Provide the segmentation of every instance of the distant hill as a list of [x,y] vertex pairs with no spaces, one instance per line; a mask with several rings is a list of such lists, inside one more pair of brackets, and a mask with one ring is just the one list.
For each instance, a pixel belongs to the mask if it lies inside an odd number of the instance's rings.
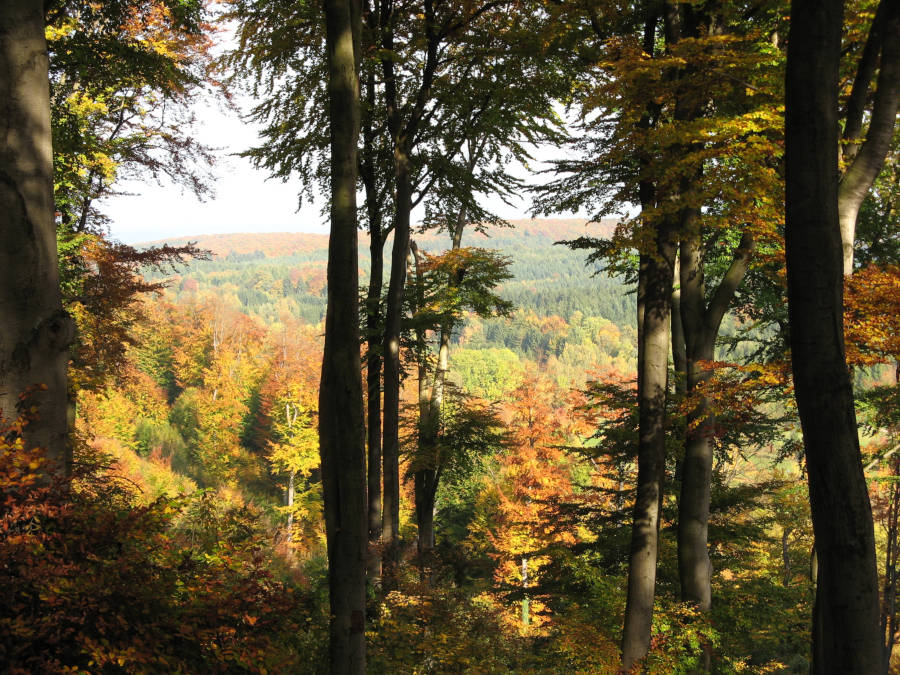
[[[575,382],[591,364],[612,365],[623,370],[632,366],[634,358],[634,297],[619,280],[584,265],[586,254],[555,243],[584,236],[609,237],[616,222],[588,223],[579,219],[514,220],[509,227],[489,227],[484,235],[471,230],[463,237],[463,245],[494,249],[511,259],[512,278],[501,286],[500,293],[517,307],[512,319],[470,319],[455,337],[461,363],[482,364],[493,359],[498,362],[478,386],[474,369],[467,377],[470,385],[487,393],[495,373],[508,367],[510,359],[552,364],[561,381]],[[248,233],[189,236],[157,243],[181,244],[191,241],[215,254],[211,261],[194,261],[172,280],[169,293],[174,302],[185,303],[210,295],[270,326],[284,322],[287,316],[299,317],[311,325],[319,324],[324,317],[326,298],[327,235],[297,233]],[[447,236],[429,232],[412,235],[422,249],[435,254],[450,245]],[[367,283],[369,264],[367,236],[361,231],[359,244],[361,284]]]
[[[258,316],[266,323],[276,322],[286,310],[312,324],[318,323],[324,315],[328,235],[307,233],[238,233],[189,236],[152,243],[183,244],[190,241],[214,253],[210,261],[194,261],[173,279],[172,291],[177,300],[210,292],[225,297],[242,312]],[[598,270],[584,267],[585,254],[555,243],[583,236],[608,237],[615,227],[615,220],[589,223],[582,219],[537,219],[510,221],[510,227],[489,226],[484,235],[471,228],[463,237],[463,245],[495,249],[510,258],[513,278],[502,286],[502,294],[523,310],[542,316],[557,315],[568,321],[574,311],[590,316],[602,316],[619,325],[631,325],[633,298],[623,292],[620,281],[596,274]],[[412,235],[422,249],[436,253],[449,246],[448,236],[430,231]],[[363,284],[369,268],[368,245],[365,233],[361,231],[359,243],[360,269]],[[386,259],[390,258],[390,244],[385,247]]]
[[283,233],[249,233],[207,234],[195,235],[143,243],[138,246],[146,246],[164,244],[184,244],[194,241],[200,248],[211,251],[216,258],[226,258],[230,255],[242,256],[259,253],[266,258],[276,258],[328,249],[328,236],[323,234],[281,232]]
[[[218,258],[255,255],[253,259],[268,258],[281,258],[327,251],[328,236],[323,234],[303,233],[255,233],[203,234],[149,242],[142,245],[167,244],[181,244],[194,241],[201,248],[210,251]],[[502,249],[511,242],[527,241],[529,248],[584,236],[609,237],[617,222],[613,220],[606,220],[599,223],[589,223],[585,219],[566,219],[509,220],[511,227],[488,226],[485,235],[470,229],[464,237],[463,245]],[[414,233],[413,238],[424,248],[429,249],[447,245],[448,237],[432,232]],[[360,231],[360,248],[365,247],[367,256],[367,235]]]

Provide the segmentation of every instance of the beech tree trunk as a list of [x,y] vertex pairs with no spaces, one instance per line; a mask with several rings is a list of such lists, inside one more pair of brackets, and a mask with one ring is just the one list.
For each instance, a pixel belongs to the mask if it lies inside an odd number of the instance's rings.
[[687,212],[683,218],[679,260],[681,324],[686,354],[686,394],[695,398],[695,405],[687,415],[684,459],[682,465],[678,528],[678,557],[682,599],[704,612],[711,608],[711,565],[708,552],[708,525],[710,509],[713,456],[712,438],[715,419],[711,411],[711,401],[702,389],[713,373],[704,364],[713,360],[716,340],[724,317],[738,287],[746,274],[753,246],[752,237],[744,234],[728,270],[708,303],[702,257],[702,239],[696,220],[697,212]]
[[[855,231],[859,209],[882,167],[891,145],[900,99],[900,33],[900,3],[895,0],[881,0],[859,65],[848,105],[843,138],[843,154],[849,165],[841,179],[838,190],[838,208],[842,247],[844,276],[853,273]],[[865,109],[864,105],[880,51],[880,68],[868,128],[864,142],[860,143]]]
[[382,333],[379,329],[381,325],[380,296],[383,279],[383,244],[381,240],[380,223],[370,234],[370,246],[371,268],[366,310],[369,333],[367,337],[367,474],[369,558],[368,576],[371,584],[380,583],[381,571],[381,557],[378,550],[382,534],[382,455],[381,438],[382,430],[381,405]]
[[67,462],[67,399],[66,374],[68,347],[74,335],[74,324],[61,307],[54,217],[48,62],[44,28],[43,3],[33,0],[4,0],[0,5],[0,227],[0,268],[4,277],[0,287],[0,415],[11,421],[19,415],[20,395],[29,391],[28,405],[38,405],[38,417],[24,429],[28,444],[46,448],[49,462],[47,473],[65,469]]
[[296,469],[289,472],[289,478],[288,487],[286,493],[286,506],[289,508],[286,529],[286,537],[288,544],[288,551],[293,552],[291,545],[293,541],[293,535],[294,513],[293,509],[295,498],[295,485]]
[[367,530],[365,443],[358,312],[358,268],[356,191],[359,121],[358,78],[360,19],[360,0],[325,0],[328,70],[329,116],[331,131],[331,227],[327,276],[328,288],[324,352],[319,401],[319,434],[329,569],[330,621],[330,673],[343,674],[365,674],[365,621]]
[[[884,569],[884,578],[880,622],[880,629],[883,642],[883,675],[890,675],[890,663],[897,629],[896,601],[898,574],[897,563],[898,547],[898,536],[900,525],[900,486],[893,482],[889,488],[888,509],[885,517],[886,531],[886,539]],[[898,465],[897,461],[892,461],[892,476],[898,476]]]
[[671,301],[675,250],[670,223],[658,227],[656,253],[643,255],[640,272],[643,276],[643,302],[639,303],[639,315],[644,314],[640,335],[638,384],[639,412],[638,475],[633,519],[622,649],[623,669],[627,670],[646,655],[649,648],[656,575],[660,503],[665,471],[665,445],[667,382]]
[[434,512],[437,483],[437,470],[429,468],[421,470],[415,472],[414,477],[415,505],[415,513],[418,532],[417,543],[417,551],[423,563],[427,564],[429,556],[433,551],[435,545]]
[[399,558],[399,409],[400,387],[400,338],[403,296],[406,279],[406,259],[409,246],[413,188],[411,155],[415,146],[417,134],[431,99],[431,90],[439,60],[438,46],[443,38],[435,27],[434,6],[429,1],[424,4],[424,16],[429,27],[426,31],[425,60],[417,86],[411,82],[414,93],[405,105],[401,99],[410,92],[397,79],[392,55],[394,50],[395,11],[401,11],[391,0],[381,0],[378,11],[382,53],[381,62],[384,78],[384,92],[387,116],[386,122],[391,139],[394,160],[395,186],[392,261],[387,300],[383,349],[384,368],[383,459],[383,506],[382,517],[383,573],[385,586],[392,585]]
[[681,316],[681,305],[680,256],[676,256],[673,277],[674,283],[671,304],[672,319],[671,324],[671,343],[673,368],[676,379],[674,390],[679,396],[683,396],[686,391],[687,349],[685,341],[685,334]]
[[[419,354],[420,401],[419,406],[420,421],[418,441],[420,453],[433,458],[437,446],[443,406],[445,383],[449,365],[450,338],[454,327],[452,321],[446,321],[440,328],[438,355],[432,382],[427,385],[427,353]],[[414,472],[415,511],[418,531],[418,554],[424,562],[435,547],[434,515],[437,491],[441,474],[440,466],[430,466]],[[451,251],[459,250],[466,223],[467,208],[461,207],[457,213],[456,220],[451,232]],[[473,153],[469,166],[469,171],[474,170],[475,158]],[[416,270],[420,269],[419,253],[416,249]]]
[[396,183],[397,187],[391,269],[387,300],[383,348],[384,368],[383,463],[383,509],[382,514],[383,576],[387,585],[392,585],[399,560],[399,505],[400,493],[399,460],[400,348],[400,339],[403,297],[406,280],[406,262],[410,239],[410,211],[411,191],[408,159],[403,156],[396,161]]
[[[626,603],[622,642],[622,668],[628,670],[647,655],[650,646],[658,550],[659,516],[662,502],[665,467],[665,414],[667,379],[668,338],[670,327],[675,253],[670,228],[667,223],[657,232],[656,251],[640,252],[637,289],[637,393],[639,412],[638,471],[629,560]],[[643,47],[645,53],[654,55],[658,17],[657,10],[648,5],[648,15],[644,24]],[[654,206],[657,198],[655,184],[647,179],[639,184],[639,197],[643,210]],[[652,126],[657,104],[648,104],[647,110],[638,124],[638,128],[647,129]],[[642,156],[641,165],[646,166],[648,159]]]
[[378,157],[374,147],[376,142],[371,113],[375,105],[375,84],[374,75],[370,74],[366,83],[367,106],[369,113],[365,118],[362,131],[363,139],[363,153],[360,173],[365,190],[370,242],[370,274],[366,300],[367,350],[366,372],[367,430],[367,479],[369,551],[367,577],[371,586],[380,585],[381,573],[381,555],[379,550],[382,531],[382,437],[381,384],[383,325],[383,316],[381,310],[381,294],[383,283],[383,251],[385,235],[382,228],[383,212],[376,177]]
[[[688,415],[684,458],[682,466],[682,481],[679,505],[678,536],[678,558],[682,600],[693,605],[702,612],[708,612],[711,607],[711,564],[708,552],[708,526],[710,506],[713,451],[709,436],[712,422],[708,397],[701,395]],[[712,360],[712,349],[704,348],[688,356],[687,383],[688,396],[707,382],[711,373],[700,364],[700,360]]]
[[[416,358],[417,366],[419,422],[417,432],[418,457],[417,461],[422,463],[414,470],[414,500],[417,529],[417,551],[422,569],[429,563],[428,558],[434,547],[434,501],[437,485],[437,471],[433,463],[436,445],[438,419],[432,406],[433,386],[428,375],[428,349],[424,327],[419,326],[415,328],[416,338]],[[424,304],[424,273],[422,256],[415,242],[410,242],[409,267],[415,278],[411,311],[414,315]],[[422,574],[423,580],[428,580],[428,575]]]
[[860,456],[852,388],[845,357],[843,338],[843,256],[838,214],[838,81],[843,6],[841,0],[792,0],[787,60],[786,91],[786,261],[793,376],[805,447],[811,507],[819,568],[813,628],[812,673],[866,674],[882,671],[879,625],[878,587],[872,514]]

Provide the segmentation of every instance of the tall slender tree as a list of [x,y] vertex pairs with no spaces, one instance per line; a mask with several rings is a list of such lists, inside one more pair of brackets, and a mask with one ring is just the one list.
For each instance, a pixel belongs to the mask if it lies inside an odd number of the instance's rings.
[[[749,14],[740,3],[725,3],[698,8],[683,7],[682,37],[693,40],[693,52],[683,73],[675,116],[682,124],[685,163],[690,165],[679,185],[679,296],[678,300],[679,322],[673,321],[673,340],[680,329],[684,344],[684,389],[687,405],[678,518],[678,557],[682,599],[707,613],[712,605],[712,571],[708,548],[708,535],[716,428],[715,410],[708,390],[713,371],[716,344],[725,315],[748,271],[757,239],[769,243],[777,238],[775,226],[781,222],[780,184],[774,170],[780,158],[780,119],[774,104],[779,84],[774,78],[782,61],[777,45],[771,44],[771,35],[777,34],[777,19]],[[760,96],[746,96],[747,84],[764,93]],[[700,125],[706,130],[694,135],[690,127]]]
[[[640,204],[641,214],[618,229],[612,243],[585,236],[569,245],[593,250],[588,260],[604,260],[611,271],[630,270],[631,252],[637,252],[637,300],[638,370],[637,377],[638,437],[636,456],[638,469],[632,525],[622,649],[623,668],[628,670],[649,651],[656,582],[659,525],[665,473],[667,370],[674,270],[677,248],[677,221],[674,213],[663,208],[671,190],[659,180],[652,144],[636,140],[650,138],[662,121],[664,95],[648,102],[646,92],[659,86],[665,53],[659,46],[664,17],[660,3],[646,3],[613,21],[606,22],[596,8],[581,13],[587,42],[608,50],[610,56],[594,81],[595,87],[582,103],[584,135],[574,141],[590,159],[557,161],[557,171],[568,175],[544,190],[538,204],[545,211],[582,206],[596,208],[598,218],[613,213],[623,201]],[[620,114],[610,113],[620,107]]]
[[[667,365],[670,328],[676,368],[692,373],[681,382],[701,401],[691,412],[689,458],[681,464],[688,491],[682,492],[680,534],[682,596],[705,611],[711,604],[709,557],[706,550],[712,456],[710,434],[714,424],[701,392],[723,315],[747,268],[753,233],[761,229],[759,211],[771,216],[772,166],[762,161],[774,152],[773,131],[777,121],[769,96],[747,97],[746,84],[759,91],[759,79],[770,75],[771,45],[760,18],[750,22],[741,3],[634,3],[631,13],[610,18],[598,11],[588,14],[593,41],[607,55],[583,103],[585,134],[575,142],[589,152],[584,160],[564,160],[556,165],[566,176],[544,191],[543,203],[557,207],[594,206],[599,217],[613,213],[627,203],[641,205],[641,217],[623,221],[611,241],[582,238],[572,245],[593,250],[590,260],[602,259],[611,270],[637,274],[638,382],[639,432],[637,452],[638,471],[623,639],[623,664],[627,669],[648,653],[655,589],[659,518],[665,467]],[[717,288],[708,296],[705,278],[713,269]],[[733,259],[721,265],[723,244],[733,249]]]
[[20,395],[29,390],[33,392],[29,405],[38,405],[40,418],[26,428],[27,442],[46,447],[50,461],[61,467],[66,460],[66,369],[69,345],[74,333],[72,321],[61,306],[54,221],[52,156],[47,45],[44,32],[43,3],[36,0],[11,0],[0,5],[0,103],[0,231],[2,235],[0,259],[4,277],[0,298],[0,412],[7,419],[16,418]]
[[[370,585],[380,584],[382,563],[379,551],[382,532],[382,398],[381,393],[382,371],[382,339],[384,324],[382,296],[384,272],[384,246],[392,227],[390,220],[385,227],[386,212],[389,212],[392,182],[390,173],[383,168],[390,165],[387,139],[377,130],[376,121],[379,112],[374,58],[365,58],[362,64],[368,68],[363,82],[362,139],[359,165],[361,181],[364,189],[366,222],[369,233],[370,271],[365,301],[367,448],[368,529],[370,549],[368,575]],[[370,31],[378,27],[370,6],[364,8],[364,27]],[[370,51],[375,48],[371,36],[364,43]]]
[[804,437],[812,516],[818,559],[818,578],[813,630],[812,673],[872,673],[881,672],[877,570],[872,513],[861,460],[852,388],[845,356],[843,333],[843,261],[838,204],[838,80],[843,8],[842,0],[793,0],[787,60],[785,122],[786,188],[786,259],[792,365],[797,403]]
[[319,431],[329,568],[330,622],[330,670],[336,674],[365,673],[365,614],[367,535],[365,441],[357,296],[358,292],[357,210],[356,199],[357,173],[357,143],[359,131],[359,90],[358,83],[361,17],[360,0],[328,0],[325,4],[329,115],[331,142],[331,225],[327,272],[328,294],[325,328],[325,340],[319,401]]
[[[425,563],[435,544],[434,515],[437,492],[443,474],[468,461],[465,457],[498,445],[490,431],[491,415],[477,415],[478,406],[446,400],[450,334],[466,313],[481,317],[509,315],[512,305],[496,295],[496,286],[512,277],[508,271],[509,260],[489,250],[459,246],[464,221],[462,217],[450,250],[433,257],[419,250],[415,242],[411,242],[414,275],[408,293],[414,339],[414,349],[418,372],[419,398],[416,449],[411,462],[414,482],[416,523],[418,530],[418,551]],[[432,354],[429,343],[435,336],[439,339],[436,355]],[[468,408],[468,413],[447,414],[457,407]]]
[[[397,563],[399,518],[399,457],[400,345],[412,208],[438,195],[446,201],[437,208],[437,220],[450,231],[455,221],[447,205],[463,208],[471,221],[486,215],[473,196],[481,190],[508,193],[518,183],[506,174],[502,167],[509,154],[523,157],[521,144],[549,130],[546,120],[553,117],[550,91],[532,87],[528,98],[519,82],[532,82],[532,77],[512,79],[509,72],[517,60],[501,56],[514,51],[523,67],[525,54],[510,36],[529,36],[520,16],[503,11],[510,0],[484,0],[474,3],[448,4],[426,0],[403,7],[388,0],[377,2],[385,118],[393,159],[393,231],[392,258],[386,301],[382,356],[384,360],[383,445],[383,542],[386,577]],[[529,74],[539,71],[533,57],[528,64]],[[555,72],[553,60],[547,60],[546,74]],[[463,170],[473,157],[477,171]],[[483,147],[473,154],[467,142]],[[501,168],[484,168],[492,162]]]

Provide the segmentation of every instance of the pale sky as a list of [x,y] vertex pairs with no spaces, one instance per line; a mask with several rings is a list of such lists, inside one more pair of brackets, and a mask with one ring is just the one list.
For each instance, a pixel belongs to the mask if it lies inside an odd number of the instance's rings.
[[[218,233],[255,232],[307,232],[328,233],[328,227],[321,213],[324,198],[312,204],[304,202],[303,208],[297,213],[297,195],[302,190],[297,178],[285,184],[279,179],[267,180],[267,172],[254,169],[249,160],[228,155],[247,149],[258,142],[256,128],[240,119],[237,112],[223,110],[212,104],[198,110],[197,140],[220,149],[215,170],[214,195],[202,203],[192,194],[169,184],[158,186],[152,183],[132,182],[117,184],[117,188],[125,194],[105,200],[98,206],[110,219],[110,233],[113,239],[129,243],[138,243],[182,236]],[[489,202],[499,216],[509,219],[527,218],[530,201],[524,198],[511,207],[495,199]]]
[[[216,102],[195,110],[198,123],[195,130],[197,141],[219,149],[212,196],[201,202],[192,194],[170,184],[159,186],[151,182],[122,182],[115,186],[123,194],[103,201],[97,207],[110,218],[110,235],[114,239],[128,243],[137,243],[191,235],[245,232],[305,232],[328,233],[328,225],[322,213],[326,200],[321,198],[297,211],[298,197],[302,187],[296,178],[285,184],[279,179],[267,180],[268,172],[254,169],[249,160],[231,155],[253,147],[259,140],[256,127],[241,120],[238,111],[223,110]],[[510,207],[497,198],[486,198],[485,202],[496,215],[509,220],[529,218],[530,198],[526,194]],[[556,148],[538,148],[534,154],[541,161],[560,156]],[[228,29],[219,36],[221,50],[234,46],[232,33]],[[237,96],[237,104],[248,110],[252,103]],[[521,178],[527,178],[527,171],[522,167],[512,171]],[[561,216],[588,217],[583,212]],[[413,212],[413,223],[417,222],[422,215]]]
[[100,205],[101,210],[111,218],[110,233],[113,238],[129,243],[134,243],[181,236],[214,233],[303,231],[308,232],[328,232],[320,214],[321,204],[307,204],[297,213],[299,184],[266,179],[268,173],[254,169],[249,160],[228,155],[247,149],[259,141],[254,127],[241,121],[236,112],[222,110],[213,104],[198,110],[197,140],[220,149],[215,169],[214,195],[202,203],[191,192],[184,192],[177,186],[138,182],[122,183],[116,187],[126,194],[108,199]]

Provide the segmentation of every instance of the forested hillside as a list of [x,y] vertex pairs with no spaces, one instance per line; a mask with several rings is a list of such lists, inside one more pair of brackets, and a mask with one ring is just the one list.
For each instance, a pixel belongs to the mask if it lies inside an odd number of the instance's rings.
[[[275,321],[285,309],[311,324],[319,323],[325,316],[324,274],[327,257],[327,237],[321,234],[254,234],[190,236],[164,242],[176,246],[191,243],[214,254],[210,261],[193,261],[179,276],[173,289],[178,299],[185,293],[215,289],[218,294],[237,295],[238,309],[267,321]],[[585,236],[609,236],[616,221],[588,225],[585,221],[540,219],[532,221],[511,221],[508,227],[489,227],[484,233],[473,232],[465,239],[465,245],[493,249],[512,260],[510,271],[514,278],[502,284],[502,294],[519,308],[544,316],[558,315],[567,321],[576,310],[591,316],[601,316],[620,326],[633,324],[634,302],[629,303],[620,279],[611,279],[596,265],[586,265],[583,255],[560,244]],[[426,232],[413,236],[424,251],[436,253],[449,247],[449,237]],[[360,244],[359,257],[361,273],[366,276],[370,269],[368,248]]]
[[[526,363],[537,363],[563,386],[582,385],[591,367],[613,367],[625,373],[635,368],[636,342],[633,326],[634,292],[621,277],[611,277],[597,265],[587,265],[582,254],[561,244],[585,236],[610,236],[616,221],[589,225],[582,220],[539,220],[514,222],[471,234],[465,244],[493,250],[510,260],[509,272],[512,276],[497,287],[500,296],[514,305],[511,317],[504,319],[480,318],[470,313],[453,334],[452,342],[463,350],[457,352],[458,376],[466,389],[495,399],[504,391],[490,381],[524,371]],[[163,243],[179,247],[191,243],[212,254],[210,260],[196,260],[172,278],[160,273],[149,275],[150,280],[167,279],[167,296],[179,304],[197,303],[198,298],[215,297],[230,308],[253,317],[270,326],[283,323],[288,317],[298,318],[310,326],[320,325],[325,313],[325,267],[327,256],[327,237],[311,234],[264,234],[185,237]],[[427,232],[414,236],[423,251],[437,253],[449,247],[449,238]],[[368,250],[360,246],[360,270],[365,277],[369,272]]]
[[[329,673],[333,675],[459,673],[757,674],[878,675],[899,672],[900,467],[900,3],[890,0],[607,1],[603,0],[221,0],[2,0],[0,15],[0,673]],[[116,239],[130,224],[109,218],[109,202],[155,183],[181,205],[184,193],[213,199],[222,151],[199,141],[210,104],[258,132],[235,159],[326,207],[329,234],[270,233],[266,222],[246,223],[246,234],[201,234],[130,247]],[[531,215],[505,223],[499,204]]]

